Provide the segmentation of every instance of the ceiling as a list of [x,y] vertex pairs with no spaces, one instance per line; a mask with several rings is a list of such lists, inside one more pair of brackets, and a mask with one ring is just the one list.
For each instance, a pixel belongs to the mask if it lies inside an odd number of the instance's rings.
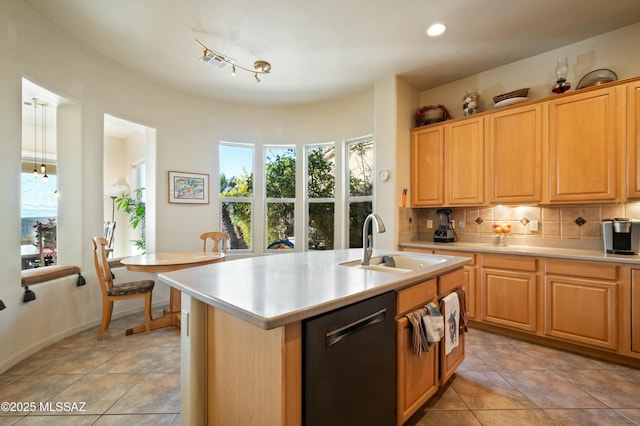
[[[640,21],[640,0],[615,0],[604,3],[600,0],[324,0],[113,0],[98,2],[94,0],[23,0],[33,10],[101,55],[164,85],[202,96],[232,102],[279,105],[316,102],[352,93],[371,86],[375,81],[399,74],[420,91],[576,42]],[[200,61],[203,50],[194,40],[199,40],[211,49],[235,60],[236,64],[252,69],[254,61],[261,59],[272,63],[271,73],[260,77],[261,82],[256,82],[254,75],[240,70],[232,77],[229,68],[223,69]],[[447,31],[439,38],[425,36],[426,28],[435,21],[447,24]]]

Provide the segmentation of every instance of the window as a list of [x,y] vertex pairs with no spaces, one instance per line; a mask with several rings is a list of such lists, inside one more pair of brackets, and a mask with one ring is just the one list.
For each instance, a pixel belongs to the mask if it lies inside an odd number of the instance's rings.
[[266,219],[265,242],[267,250],[277,249],[292,250],[295,245],[295,235],[294,231],[295,221],[296,164],[296,149],[292,147],[265,147],[265,185]]
[[[21,247],[22,269],[49,265],[55,263],[57,248],[57,224],[58,213],[56,151],[56,129],[55,125],[56,107],[54,103],[33,97],[23,102],[23,121],[21,181]],[[43,224],[42,243],[44,250],[44,264],[40,264],[40,252],[37,228],[38,223]],[[23,79],[23,87],[27,85],[44,93],[44,90]]]
[[322,145],[306,147],[306,195],[308,219],[307,226],[308,250],[315,250],[334,249],[335,227],[335,145],[331,143]]
[[373,141],[371,137],[365,137],[352,140],[346,141],[345,146],[347,155],[346,168],[346,173],[348,192],[347,191],[348,231],[348,248],[362,248],[362,225],[367,215],[372,213],[373,201],[373,174],[374,170],[373,147]]
[[248,250],[252,248],[252,215],[254,200],[253,188],[254,166],[254,145],[244,144],[220,143],[220,167],[221,229],[230,236],[230,250]]

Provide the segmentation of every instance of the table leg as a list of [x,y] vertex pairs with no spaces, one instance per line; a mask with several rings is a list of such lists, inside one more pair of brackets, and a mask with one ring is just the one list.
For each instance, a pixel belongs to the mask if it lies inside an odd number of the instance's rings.
[[[170,326],[175,326],[180,327],[181,296],[180,291],[170,286],[170,295],[169,308],[164,310],[163,316],[151,320],[150,325],[150,330],[162,328]],[[126,330],[126,335],[128,335],[146,332],[146,327],[144,323],[142,324]]]

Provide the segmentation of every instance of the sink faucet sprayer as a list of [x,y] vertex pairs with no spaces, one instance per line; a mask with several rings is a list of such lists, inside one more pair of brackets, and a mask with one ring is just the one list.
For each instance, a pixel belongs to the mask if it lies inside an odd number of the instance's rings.
[[373,249],[372,244],[372,235],[368,234],[368,225],[373,219],[377,233],[384,233],[386,230],[383,222],[381,218],[375,213],[370,213],[366,218],[363,225],[363,250],[362,265],[368,265],[372,254]]

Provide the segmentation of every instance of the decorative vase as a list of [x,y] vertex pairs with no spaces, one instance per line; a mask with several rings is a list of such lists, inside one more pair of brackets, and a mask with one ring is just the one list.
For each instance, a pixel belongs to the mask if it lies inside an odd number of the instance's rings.
[[565,92],[570,89],[571,85],[566,79],[569,67],[567,58],[563,56],[563,58],[557,60],[556,71],[557,80],[555,84],[552,88],[552,93],[560,94]]
[[463,98],[463,112],[465,116],[470,116],[478,111],[479,99],[479,94],[474,90],[466,92]]

